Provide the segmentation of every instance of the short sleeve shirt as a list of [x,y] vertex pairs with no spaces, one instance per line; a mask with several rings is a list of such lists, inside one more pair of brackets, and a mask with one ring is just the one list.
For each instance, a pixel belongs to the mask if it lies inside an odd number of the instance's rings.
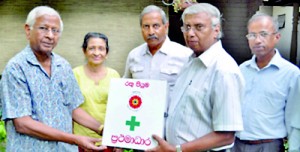
[[24,50],[19,53],[9,61],[3,73],[1,87],[2,92],[1,97],[3,104],[3,114],[2,119],[7,122],[6,128],[7,130],[7,140],[6,151],[35,151],[39,152],[44,151],[50,152],[65,151],[76,151],[78,147],[69,144],[60,142],[43,140],[16,132],[13,124],[12,119],[30,115],[33,119],[51,127],[68,133],[72,133],[72,111],[80,105],[84,100],[72,71],[71,67],[67,61],[55,53],[51,53],[52,60],[51,63],[51,76],[48,75],[37,60],[30,47],[28,45]]
[[189,57],[192,53],[192,50],[175,42],[173,42],[167,37],[161,48],[153,55],[150,52],[147,43],[142,44],[131,51],[128,56],[126,64],[125,71],[123,78],[146,79],[150,79],[161,80],[167,81],[169,89],[169,92],[172,92],[174,86],[178,76],[181,71],[183,66],[188,62]]
[[242,117],[240,104],[244,89],[245,83],[237,64],[231,56],[223,49],[220,40],[212,46],[198,57],[191,57],[190,61],[184,69],[178,79],[175,85],[171,100],[172,101],[169,108],[169,116],[167,119],[167,130],[166,135],[168,142],[174,145],[185,143],[202,137],[213,131],[238,131],[243,129]]

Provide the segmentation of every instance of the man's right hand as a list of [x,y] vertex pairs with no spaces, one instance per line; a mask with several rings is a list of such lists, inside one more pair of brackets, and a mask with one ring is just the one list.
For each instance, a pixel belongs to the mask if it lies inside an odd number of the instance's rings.
[[90,150],[101,151],[105,149],[107,149],[107,147],[102,145],[98,146],[96,144],[97,142],[101,142],[102,140],[97,138],[93,138],[84,136],[75,135],[76,137],[76,141],[75,143],[80,147],[86,150]]

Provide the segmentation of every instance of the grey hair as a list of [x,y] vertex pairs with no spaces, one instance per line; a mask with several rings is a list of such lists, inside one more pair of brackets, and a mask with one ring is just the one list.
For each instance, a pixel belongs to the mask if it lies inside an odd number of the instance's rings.
[[58,12],[52,8],[47,6],[38,6],[36,7],[29,12],[31,13],[29,13],[25,22],[25,24],[29,25],[32,29],[32,27],[35,23],[36,22],[36,18],[37,18],[44,15],[53,15],[57,16],[60,20],[60,30],[62,33],[63,29],[63,23],[61,18]]
[[203,12],[207,13],[208,14],[212,17],[211,20],[213,29],[215,26],[219,24],[220,26],[220,31],[217,37],[217,39],[218,39],[222,38],[223,34],[222,31],[222,27],[221,23],[222,19],[222,16],[219,10],[214,6],[208,3],[199,3],[188,7],[188,8],[185,9],[181,17],[183,21],[185,20],[185,16],[188,15],[193,14],[197,14]]
[[276,33],[279,31],[279,24],[277,18],[275,18],[267,14],[259,12],[258,12],[252,16],[249,20],[247,26],[248,28],[250,24],[255,21],[262,18],[267,18],[271,20],[273,27]]
[[140,16],[140,26],[142,26],[142,19],[144,15],[152,12],[159,12],[162,18],[162,22],[164,25],[168,22],[165,12],[159,7],[154,5],[150,5],[146,7],[145,7],[141,13]]

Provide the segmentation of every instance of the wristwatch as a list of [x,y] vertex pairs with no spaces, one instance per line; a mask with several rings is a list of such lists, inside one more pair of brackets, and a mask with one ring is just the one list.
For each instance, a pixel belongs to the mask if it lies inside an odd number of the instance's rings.
[[98,134],[102,136],[103,132],[104,126],[102,123],[98,129]]
[[176,145],[176,152],[182,152],[181,145]]

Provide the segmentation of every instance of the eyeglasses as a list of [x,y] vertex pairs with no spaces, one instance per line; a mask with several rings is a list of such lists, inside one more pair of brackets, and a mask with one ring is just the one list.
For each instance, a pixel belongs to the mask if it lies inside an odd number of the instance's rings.
[[61,33],[62,32],[58,29],[54,28],[50,28],[42,26],[36,28],[38,29],[38,30],[44,34],[46,34],[51,31],[53,35],[57,35]]
[[193,26],[189,25],[184,25],[181,27],[181,31],[184,33],[189,32],[191,29],[195,32],[199,32],[203,30],[206,26],[202,24],[197,24]]
[[246,35],[246,38],[249,40],[255,40],[258,36],[259,34],[260,38],[265,38],[269,36],[278,33],[276,32],[270,33],[263,31],[262,32],[256,33],[250,33]]

